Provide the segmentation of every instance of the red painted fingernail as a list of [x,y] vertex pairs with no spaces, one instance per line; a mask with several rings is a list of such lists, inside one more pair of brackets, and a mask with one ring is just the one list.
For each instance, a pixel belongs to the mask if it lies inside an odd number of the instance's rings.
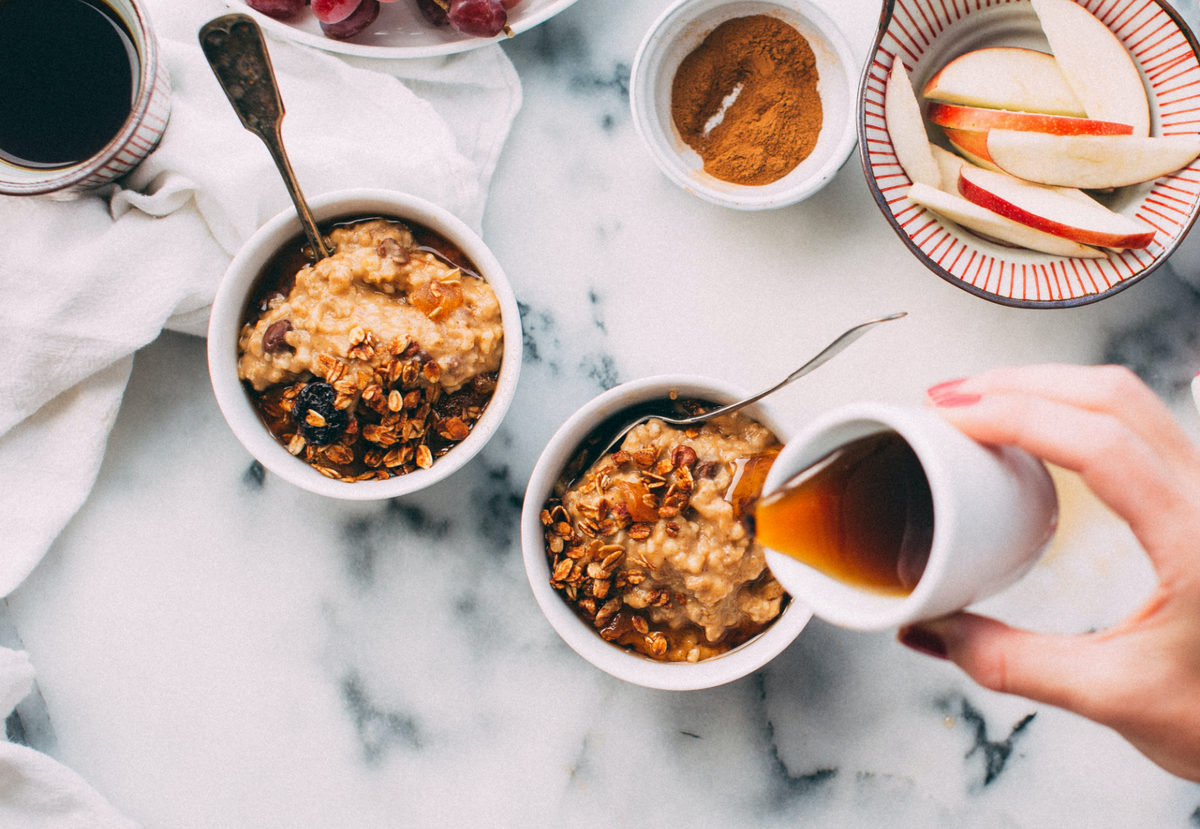
[[931,398],[935,406],[944,408],[968,406],[977,403],[981,400],[981,396],[977,394],[954,394],[952,393]]
[[934,385],[927,390],[927,394],[932,398],[936,398],[949,392],[961,385],[968,378],[959,378]]
[[941,659],[948,659],[948,652],[944,640],[937,634],[925,628],[915,625],[901,628],[897,635],[900,643],[913,650],[929,656]]

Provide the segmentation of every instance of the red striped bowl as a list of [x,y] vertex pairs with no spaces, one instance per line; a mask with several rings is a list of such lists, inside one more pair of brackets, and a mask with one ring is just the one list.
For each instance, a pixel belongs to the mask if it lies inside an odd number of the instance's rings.
[[[901,59],[918,91],[937,70],[964,52],[991,46],[1020,46],[1050,52],[1034,10],[1027,0],[887,0],[873,52],[860,83],[858,115],[859,152],[866,177],[877,204],[898,235],[930,270],[964,290],[998,303],[1019,307],[1054,308],[1086,304],[1112,295],[1151,273],[1175,250],[1200,212],[1200,161],[1155,181],[1120,189],[1102,199],[1111,209],[1155,227],[1155,241],[1147,249],[1110,252],[1107,259],[1066,258],[995,244],[970,233],[905,198],[911,182],[898,163],[884,122],[884,98],[887,76],[895,59]],[[1130,52],[1149,93],[1152,135],[1192,135],[1200,133],[1200,63],[1198,42],[1178,14],[1160,0],[1076,0],[1109,26]],[[934,139],[948,147],[940,133]]]

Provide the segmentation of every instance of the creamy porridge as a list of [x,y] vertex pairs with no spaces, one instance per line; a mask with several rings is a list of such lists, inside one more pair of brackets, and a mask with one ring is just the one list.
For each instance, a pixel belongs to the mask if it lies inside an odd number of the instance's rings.
[[238,341],[238,372],[269,429],[295,455],[302,457],[328,477],[351,481],[386,478],[428,466],[468,435],[494,390],[504,348],[499,299],[456,248],[429,230],[385,219],[369,219],[336,227],[329,233],[334,255],[313,265],[300,256],[300,243],[268,267],[252,303]]
[[745,512],[760,493],[765,474],[780,445],[770,430],[736,412],[682,432],[655,419],[630,431],[619,451],[598,460],[561,498],[549,501],[542,513],[553,587],[608,641],[663,661],[695,661],[723,653],[758,634],[777,618],[788,597],[766,567],[764,551],[754,541]]

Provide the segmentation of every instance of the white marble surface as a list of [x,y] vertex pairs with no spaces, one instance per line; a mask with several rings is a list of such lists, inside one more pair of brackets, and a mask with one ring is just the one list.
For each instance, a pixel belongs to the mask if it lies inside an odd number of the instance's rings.
[[[57,739],[52,752],[148,829],[189,827],[552,826],[1123,827],[1200,827],[1200,787],[1164,774],[1108,730],[1054,709],[977,690],[951,666],[910,653],[886,635],[851,634],[815,621],[784,654],[756,675],[708,692],[665,693],[630,686],[597,671],[564,646],[540,614],[526,583],[516,540],[523,485],[545,440],[577,406],[616,382],[663,371],[696,370],[756,388],[782,376],[848,325],[881,312],[906,309],[911,317],[873,333],[820,372],[779,394],[778,408],[798,424],[835,405],[862,398],[918,403],[927,385],[994,365],[1047,360],[1128,362],[1153,381],[1195,435],[1200,427],[1184,388],[1200,363],[1199,295],[1168,268],[1097,306],[1037,313],[991,305],[943,282],[916,263],[879,215],[854,157],[827,189],[801,205],[769,213],[738,214],[707,205],[674,187],[643,152],[628,115],[627,72],[640,38],[666,0],[582,0],[555,19],[505,45],[524,82],[525,101],[494,181],[483,228],[525,307],[526,363],[520,390],[499,437],[465,470],[419,496],[388,503],[352,504],[321,499],[262,473],[225,427],[208,386],[202,341],[168,334],[140,353],[94,494],[29,580],[8,601],[36,668]],[[1055,548],[1028,578],[984,607],[1010,621],[1047,630],[1080,631],[1112,623],[1147,594],[1152,574],[1126,530],[1064,478],[1064,528]],[[874,2],[824,0],[862,56],[878,16]]]

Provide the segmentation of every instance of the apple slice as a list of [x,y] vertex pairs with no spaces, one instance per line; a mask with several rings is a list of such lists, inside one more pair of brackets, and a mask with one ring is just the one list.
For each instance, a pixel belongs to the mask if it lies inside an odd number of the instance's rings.
[[1133,127],[1132,136],[1148,137],[1150,124],[1148,101],[1141,77],[1128,51],[1108,27],[1086,9],[1071,0],[1031,0],[1055,58],[1072,89],[1082,104],[1088,118],[1127,124]]
[[1152,180],[1185,167],[1200,155],[1200,138],[1183,136],[1155,137],[1109,136],[1060,136],[1003,130],[994,130],[987,134],[986,146],[989,159],[1006,173],[1037,183],[1091,189],[1118,187]]
[[963,158],[930,142],[930,150],[939,168],[942,191],[957,196],[958,180],[961,168],[967,163]]
[[1078,117],[1088,116],[1053,56],[1033,50],[1013,47],[993,47],[968,52],[953,60],[932,77],[923,90],[925,99],[960,105]]
[[1057,135],[1130,135],[1133,128],[1129,125],[1083,118],[979,108],[940,103],[934,103],[929,110],[928,117],[930,121],[944,128],[975,132],[987,132],[994,129],[1035,132]]
[[967,200],[1019,223],[1078,243],[1118,249],[1147,247],[1153,240],[1153,228],[1111,211],[1097,203],[1088,203],[1062,194],[1051,188],[1029,183],[1005,174],[965,166],[960,170],[959,191]]
[[[941,190],[958,195],[958,179],[962,168],[973,163],[935,145],[931,145],[934,152],[934,156],[941,169],[943,186]],[[1095,199],[1078,189],[1066,187],[1049,187],[1054,191],[1071,198],[1082,201],[1087,204],[1099,204]],[[975,166],[1003,173],[1003,171],[988,162],[982,164],[974,163]]]
[[1001,173],[1001,169],[993,163],[988,153],[986,132],[970,132],[959,130],[943,128],[944,133],[953,147],[975,166]]
[[937,189],[941,186],[939,169],[929,150],[929,142],[919,104],[901,60],[896,58],[889,76],[885,100],[885,123],[898,161],[912,182],[921,182]]
[[909,199],[958,224],[993,240],[1055,255],[1082,258],[1106,258],[1105,254],[1093,248],[1033,228],[1007,218],[958,196],[934,189],[920,183],[912,185],[908,193]]

